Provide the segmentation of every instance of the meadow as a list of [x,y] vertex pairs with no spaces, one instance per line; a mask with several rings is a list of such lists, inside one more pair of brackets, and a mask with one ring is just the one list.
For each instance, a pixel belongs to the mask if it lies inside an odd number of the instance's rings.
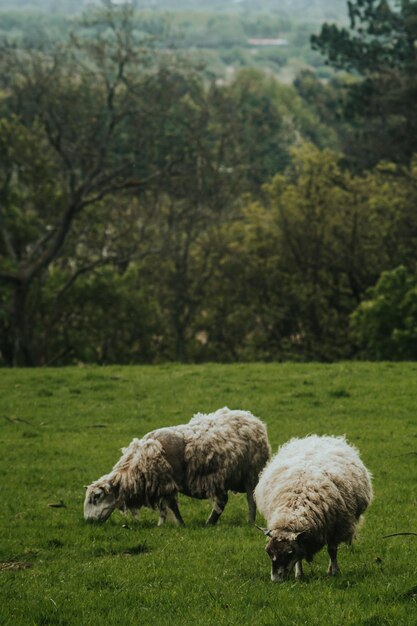
[[[382,537],[393,532],[417,531],[417,363],[342,363],[330,365],[306,364],[283,364],[122,367],[78,367],[58,369],[0,370],[0,595],[0,625],[56,625],[123,624],[173,626],[198,624],[303,625],[405,625],[417,623],[417,536]],[[88,525],[83,518],[84,486],[110,470],[120,455],[120,448],[154,428],[188,421],[196,411],[209,412],[223,406],[248,409],[266,422],[273,451],[291,437],[314,433],[344,435],[359,448],[362,458],[374,476],[374,499],[354,547],[342,546],[339,552],[340,577],[326,577],[327,555],[324,549],[305,570],[305,581],[270,582],[270,566],[262,533],[246,524],[247,506],[243,495],[231,496],[226,511],[215,528],[204,527],[211,504],[180,496],[180,507],[187,526],[179,529],[169,519],[163,528],[157,528],[157,512],[143,510],[136,521],[116,511],[104,525]]]

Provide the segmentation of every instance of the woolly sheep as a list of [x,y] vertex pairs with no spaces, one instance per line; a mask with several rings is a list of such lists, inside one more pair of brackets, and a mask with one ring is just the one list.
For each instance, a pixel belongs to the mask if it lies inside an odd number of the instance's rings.
[[224,408],[210,414],[196,414],[188,424],[158,429],[147,434],[141,439],[133,439],[128,448],[122,450],[122,456],[110,472],[88,486],[84,503],[84,516],[86,520],[105,522],[116,507],[122,510],[129,509],[134,513],[143,506],[159,510],[160,515],[158,525],[162,525],[167,515],[167,510],[171,510],[178,524],[184,525],[178,506],[177,497],[178,492],[194,498],[213,500],[213,507],[207,523],[215,524],[226,506],[229,490],[246,494],[249,508],[249,522],[254,524],[256,512],[253,493],[260,472],[269,458],[271,452],[268,440],[266,426],[249,412]]
[[281,581],[288,577],[294,566],[296,579],[302,577],[302,558],[310,562],[315,554],[326,544],[330,558],[328,575],[338,574],[337,551],[340,542],[352,542],[360,516],[365,511],[372,499],[371,475],[363,464],[355,447],[348,444],[344,437],[310,435],[301,439],[294,438],[281,447],[261,473],[255,492],[255,499],[258,509],[267,521],[268,527],[264,532],[269,538],[266,550],[272,561],[271,581]]

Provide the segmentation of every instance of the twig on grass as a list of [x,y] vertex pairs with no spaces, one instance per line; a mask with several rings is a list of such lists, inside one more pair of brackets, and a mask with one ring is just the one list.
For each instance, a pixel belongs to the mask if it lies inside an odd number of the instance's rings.
[[405,456],[417,456],[417,451],[412,451],[404,453],[398,455],[394,455],[393,459],[394,458],[397,458]]
[[66,504],[62,501],[61,499],[59,503],[52,503],[48,504],[48,507],[53,508],[66,508]]
[[24,423],[32,427],[37,427],[34,425],[30,422],[29,421],[22,418],[16,417],[12,417],[3,415],[2,417],[6,420],[14,424],[18,422]]
[[383,536],[382,538],[387,538],[397,536],[417,536],[417,533],[415,532],[400,532],[398,533],[394,533]]

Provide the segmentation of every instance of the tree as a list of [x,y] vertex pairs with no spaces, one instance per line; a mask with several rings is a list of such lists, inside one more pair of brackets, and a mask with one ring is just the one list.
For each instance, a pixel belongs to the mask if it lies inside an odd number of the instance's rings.
[[271,179],[276,172],[284,170],[289,161],[289,148],[294,137],[293,130],[287,123],[280,111],[276,99],[276,81],[267,77],[261,72],[251,69],[245,69],[240,71],[228,90],[229,102],[229,118],[232,125],[234,135],[239,138],[238,144],[240,152],[237,156],[237,161],[244,164],[246,168],[247,189],[253,193],[259,193],[261,185]]
[[400,266],[393,270],[382,273],[375,286],[369,289],[367,297],[351,316],[351,329],[363,357],[378,360],[404,360],[417,358],[417,275],[409,273],[404,266]]
[[417,36],[417,3],[410,0],[401,0],[394,9],[386,0],[354,0],[348,3],[350,22],[350,29],[324,23],[320,34],[311,38],[313,48],[322,52],[327,58],[327,62],[334,67],[353,72],[359,79],[345,84],[348,95],[345,106],[345,114],[355,129],[345,147],[349,157],[359,167],[369,167],[384,159],[406,165],[417,150],[417,50],[415,44]]
[[199,353],[204,358],[231,360],[281,359],[292,358],[329,361],[353,356],[354,344],[349,333],[349,318],[383,271],[391,269],[403,262],[410,268],[414,266],[417,238],[415,169],[386,164],[365,175],[353,175],[342,166],[342,157],[329,150],[320,150],[310,145],[304,145],[293,151],[291,164],[284,173],[274,177],[271,183],[265,186],[264,196],[258,201],[245,201],[238,220],[223,225],[220,242],[225,251],[210,282],[206,307],[199,320],[199,329],[207,338]]
[[341,89],[339,79],[333,78],[324,84],[312,70],[303,70],[296,77],[293,84],[296,91],[311,119],[310,124],[302,126],[302,133],[303,139],[312,143],[320,148],[329,148],[341,151],[342,146],[342,138],[346,133],[346,125],[343,121],[343,104],[340,97]]
[[166,118],[170,124],[165,130],[166,153],[175,153],[176,159],[170,177],[164,180],[158,194],[158,205],[155,211],[158,227],[159,242],[157,260],[151,256],[144,261],[142,269],[147,279],[149,297],[159,303],[161,348],[166,357],[184,362],[195,354],[196,320],[202,308],[206,309],[209,285],[222,252],[217,240],[223,224],[236,216],[237,199],[247,186],[252,170],[247,154],[247,147],[241,133],[237,132],[236,103],[230,89],[212,84],[207,90],[201,82],[182,94],[177,93],[178,79],[164,85],[164,92],[172,94],[170,111]]
[[[161,141],[163,118],[167,104],[161,85],[170,71],[168,67],[156,67],[147,50],[136,42],[129,6],[101,14],[102,32],[95,40],[78,41],[74,38],[68,47],[54,49],[51,54],[5,46],[2,52],[2,80],[3,96],[0,106],[0,141],[3,147],[0,158],[0,282],[10,295],[9,314],[3,337],[5,346],[2,351],[10,364],[29,365],[33,363],[31,340],[31,290],[61,254],[82,215],[94,206],[101,209],[99,220],[102,232],[106,231],[104,212],[123,194],[133,190],[137,193],[148,192],[169,170],[176,155],[165,155]],[[95,246],[94,252],[82,267],[77,262],[77,253],[72,258],[73,279],[92,266],[110,261],[112,255],[106,247]],[[119,216],[118,237],[122,233],[125,214],[121,211]],[[123,255],[130,249],[125,239]],[[76,253],[83,247],[74,245]],[[124,203],[117,201],[121,210]]]

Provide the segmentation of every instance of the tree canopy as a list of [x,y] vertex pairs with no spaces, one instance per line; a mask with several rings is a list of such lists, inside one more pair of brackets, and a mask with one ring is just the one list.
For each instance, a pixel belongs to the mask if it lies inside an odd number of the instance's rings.
[[311,37],[313,47],[325,55],[329,64],[336,68],[352,72],[359,78],[347,85],[347,96],[345,100],[345,115],[351,120],[352,130],[345,146],[351,160],[355,160],[359,167],[372,166],[385,159],[400,163],[408,163],[417,149],[417,49],[415,43],[417,39],[417,2],[409,0],[402,0],[393,7],[387,0],[353,0],[348,3],[350,28],[324,23],[320,34]]
[[44,45],[3,42],[0,60],[0,365],[56,365],[81,362],[135,363],[168,361],[313,359],[327,361],[358,356],[382,358],[414,358],[415,308],[415,252],[417,245],[417,177],[415,137],[416,111],[411,96],[415,80],[415,3],[405,1],[396,10],[381,2],[358,0],[349,4],[351,29],[325,25],[313,44],[327,54],[331,63],[350,72],[323,82],[311,69],[300,73],[293,85],[281,85],[272,74],[245,67],[225,81],[207,75],[198,65],[164,47],[163,40],[140,29],[132,6],[112,7],[90,13],[68,40]]

